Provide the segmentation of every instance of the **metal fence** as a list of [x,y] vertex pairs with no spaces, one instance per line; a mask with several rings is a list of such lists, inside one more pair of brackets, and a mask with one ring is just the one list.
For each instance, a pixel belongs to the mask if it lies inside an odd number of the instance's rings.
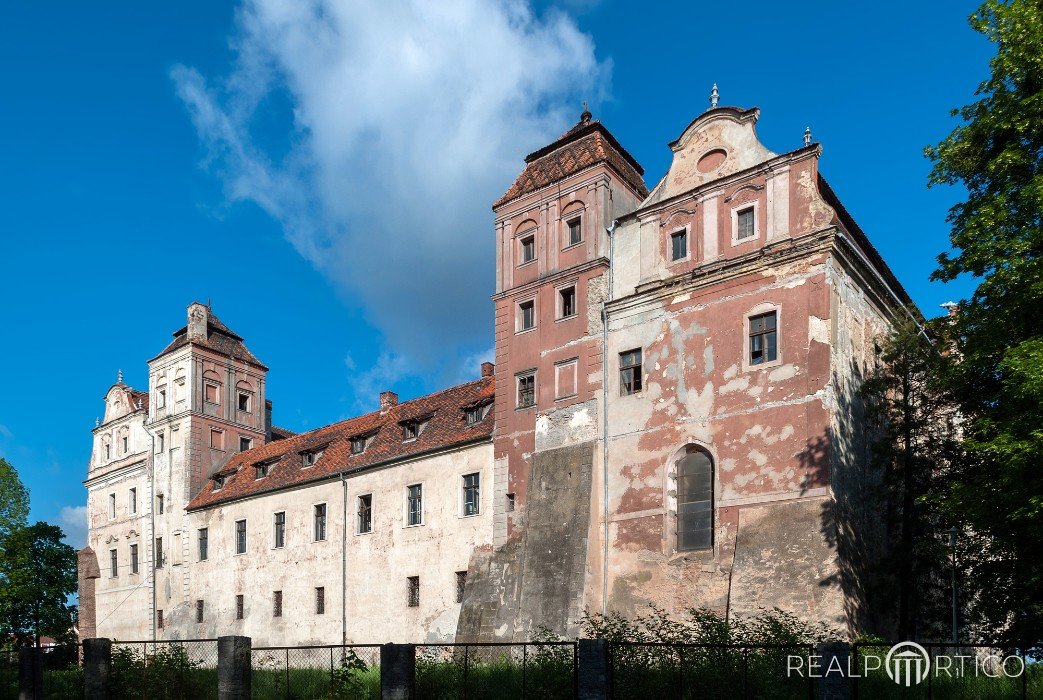
[[576,642],[532,642],[528,643],[501,643],[417,645],[415,649],[416,659],[415,685],[417,699],[438,698],[469,700],[511,700],[527,698],[574,698],[576,694]]
[[380,699],[380,645],[327,645],[293,647],[254,647],[251,652],[251,695],[254,700],[302,700],[316,698],[332,698],[347,700]]
[[[1043,670],[1038,660],[1028,653],[991,644],[920,643],[930,657],[930,664],[908,665],[909,684],[905,685],[905,677],[897,681],[887,671],[890,645],[852,644],[852,698],[863,700],[932,700],[940,698],[985,698],[1004,700],[1043,698]],[[896,669],[892,660],[891,668]]]
[[815,679],[787,672],[790,657],[796,655],[805,658],[816,652],[813,645],[727,645],[617,642],[609,644],[609,662],[611,666],[612,697],[621,700],[632,698],[754,698],[768,700],[815,698]]
[[114,697],[133,699],[194,700],[207,700],[217,697],[218,642],[215,638],[190,640],[124,641],[114,640],[112,646],[112,662],[110,682]]

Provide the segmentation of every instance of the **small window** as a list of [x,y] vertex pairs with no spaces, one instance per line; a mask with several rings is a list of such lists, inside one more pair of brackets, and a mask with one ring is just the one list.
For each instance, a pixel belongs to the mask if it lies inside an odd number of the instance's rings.
[[136,574],[139,572],[139,553],[137,544],[131,544],[129,549],[130,551],[130,574]]
[[255,479],[260,479],[268,476],[270,464],[266,463],[259,463],[254,465],[255,471]]
[[226,475],[222,474],[216,474],[212,477],[214,485],[213,491],[217,491],[224,487],[226,480]]
[[521,264],[525,264],[534,260],[536,256],[535,241],[535,235],[529,235],[520,239],[521,253]]
[[568,245],[576,245],[582,241],[581,217],[577,217],[567,220],[568,234]]
[[620,353],[620,391],[621,395],[630,395],[640,392],[642,388],[642,352],[640,348]]
[[108,442],[104,446],[105,460],[111,459],[111,446]]
[[243,392],[238,392],[237,395],[238,406],[238,410],[244,412],[251,412],[250,403],[250,394]]
[[777,360],[777,318],[775,310],[767,313],[749,317],[749,339],[750,346],[749,364],[756,365]]
[[200,561],[206,561],[208,558],[208,528],[200,528],[198,531],[198,557]]
[[116,494],[112,493],[114,494],[109,494],[109,518],[113,520],[116,516],[116,504],[117,500],[116,498]]
[[517,377],[517,405],[519,408],[532,407],[535,403],[535,372],[531,371]]
[[155,540],[154,568],[157,569],[163,568],[164,561],[163,546],[163,537],[156,537]]
[[467,571],[457,571],[455,575],[456,583],[456,603],[463,603],[464,592],[467,575]]
[[237,594],[235,597],[235,619],[240,620],[244,619],[244,596],[241,594]]
[[129,451],[129,438],[126,436],[122,436],[122,453],[126,455]]
[[163,629],[165,625],[164,622],[164,611],[161,609],[157,609],[157,626],[159,629]]
[[355,437],[351,439],[351,454],[357,455],[363,453],[366,447],[366,438],[362,437]]
[[408,487],[407,502],[407,522],[409,526],[422,525],[422,484],[416,484]]
[[515,493],[508,493],[504,495],[506,496],[505,508],[506,512],[513,512],[515,509]]
[[161,431],[156,434],[156,441],[157,453],[162,453],[165,448],[165,433]]
[[477,472],[463,476],[463,516],[469,516],[478,515],[480,510],[480,476]]
[[315,610],[316,614],[321,615],[325,613],[325,591],[324,587],[315,587]]
[[301,453],[302,457],[302,467],[307,468],[315,465],[323,453],[323,450],[309,450]]
[[209,383],[204,384],[204,402],[212,404],[219,404],[219,398],[220,394],[218,385]]
[[223,431],[215,429],[211,429],[210,438],[210,448],[219,450],[223,449]]
[[129,491],[128,506],[130,514],[135,514],[137,511],[137,495],[136,488],[130,488]]
[[114,578],[118,578],[118,552],[115,548],[110,551],[110,577]]
[[488,414],[491,408],[491,404],[486,404],[482,405],[469,407],[465,411],[465,416],[467,425],[473,425],[483,420]]
[[252,447],[252,438],[240,436],[239,443],[239,451],[242,452],[250,450]]
[[196,604],[195,608],[196,614],[196,622],[201,624],[204,620],[204,600],[200,599],[196,600]]
[[518,331],[524,331],[534,328],[536,323],[534,304],[534,300],[530,300],[522,302],[518,305]]
[[421,422],[418,420],[408,420],[401,423],[403,430],[403,441],[415,440],[419,435]]
[[324,503],[314,505],[314,541],[325,541],[327,536],[327,505]]
[[560,312],[560,318],[565,318],[573,316],[577,314],[576,301],[576,288],[573,286],[558,290],[560,302],[559,308]]
[[372,532],[372,493],[358,496],[358,533],[363,534]]
[[408,607],[419,607],[420,594],[419,583],[419,576],[412,576],[407,578],[408,594]]
[[157,510],[159,514],[165,514],[165,498],[163,494],[157,494]]
[[161,387],[157,391],[157,408],[161,409],[165,408],[166,404],[166,389]]
[[273,617],[282,617],[282,590],[278,590],[273,592]]
[[285,543],[285,512],[279,512],[274,514],[274,531],[273,536],[274,544],[274,548],[283,548]]
[[682,230],[671,234],[671,260],[676,261],[686,258],[688,254],[687,237],[687,230]]
[[236,549],[236,553],[241,554],[245,553],[247,548],[247,531],[246,527],[247,523],[246,519],[235,521]]
[[736,239],[741,240],[753,237],[755,234],[755,211],[753,207],[750,207],[737,212],[736,218],[737,226]]

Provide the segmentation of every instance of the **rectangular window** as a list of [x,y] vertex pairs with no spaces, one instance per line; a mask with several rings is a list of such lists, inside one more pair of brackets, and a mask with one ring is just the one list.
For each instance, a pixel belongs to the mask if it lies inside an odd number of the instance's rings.
[[412,576],[407,578],[408,594],[408,607],[418,607],[420,598],[419,580],[419,576]]
[[316,614],[320,615],[325,613],[325,591],[324,587],[315,587],[315,606]]
[[245,412],[250,412],[250,394],[242,392],[238,392],[237,396],[238,404],[238,410]]
[[642,353],[641,349],[636,349],[620,353],[620,391],[621,395],[630,395],[640,392],[642,388]]
[[463,603],[464,590],[467,576],[467,571],[457,571],[455,575],[456,583],[456,603]]
[[161,409],[165,408],[166,402],[166,392],[165,388],[159,388],[157,391],[157,408]]
[[401,424],[403,428],[403,440],[406,441],[416,439],[419,434],[419,422],[414,420],[405,421]]
[[137,495],[136,488],[130,488],[129,491],[128,507],[131,514],[135,514],[137,511]]
[[751,365],[756,365],[777,360],[777,341],[776,326],[777,320],[776,311],[749,317],[749,334],[750,350],[749,361]]
[[416,484],[408,487],[407,504],[407,523],[411,526],[422,524],[422,485]]
[[109,518],[113,520],[116,516],[116,494],[109,494]]
[[364,452],[366,444],[366,439],[361,437],[351,438],[351,453],[355,455],[361,454]]
[[372,494],[367,494],[358,496],[358,534],[370,533],[372,530]]
[[247,437],[240,436],[239,443],[239,451],[242,452],[252,449],[252,439]]
[[208,528],[200,528],[198,531],[198,557],[200,561],[206,561],[208,558]]
[[156,438],[157,453],[162,453],[165,448],[165,433],[161,431],[157,433]]
[[581,221],[581,217],[576,217],[567,221],[568,231],[568,245],[575,245],[581,242],[582,238]]
[[112,549],[110,552],[110,576],[114,578],[118,577],[118,553],[116,549]]
[[247,539],[246,520],[239,520],[235,522],[236,550],[236,554],[242,554],[246,552],[247,544]]
[[519,408],[532,407],[535,403],[535,372],[532,371],[527,373],[517,376],[517,405]]
[[576,304],[576,288],[573,286],[559,290],[560,308],[560,318],[565,318],[573,316],[577,313]]
[[204,600],[200,599],[196,601],[196,622],[201,624],[204,620]]
[[206,403],[217,404],[219,403],[219,388],[217,385],[208,383],[204,385],[204,400]]
[[473,425],[484,419],[491,407],[490,403],[485,405],[473,406],[466,409],[465,414],[466,425]]
[[122,453],[126,455],[129,451],[129,438],[125,436],[122,439]]
[[131,574],[137,574],[139,571],[139,561],[138,544],[130,544],[130,554],[131,568],[130,570]]
[[531,300],[522,302],[518,306],[518,330],[522,331],[534,328],[536,322],[535,318],[534,301]]
[[274,514],[274,548],[280,548],[284,547],[285,541],[285,512],[279,512]]
[[104,446],[105,460],[111,459],[111,445],[106,443]]
[[508,512],[513,512],[515,509],[515,493],[505,493],[506,500],[505,505],[505,510]]
[[478,515],[480,507],[480,476],[477,472],[463,476],[463,516],[469,516]]
[[165,514],[165,499],[163,494],[157,494],[157,510],[159,514]]
[[534,260],[536,256],[535,241],[534,235],[530,235],[520,239],[521,255],[521,264],[525,264]]
[[254,465],[255,471],[255,480],[263,478],[268,476],[269,470],[269,463],[259,463]]
[[223,431],[215,429],[211,429],[211,438],[210,442],[211,448],[220,450],[223,449]]
[[157,626],[159,629],[163,629],[165,625],[164,624],[164,611],[161,609],[157,609]]
[[274,591],[273,596],[273,617],[282,617],[282,591],[280,590],[278,591]]
[[318,460],[323,454],[323,450],[308,450],[301,453],[302,457],[302,467],[307,468],[315,465]]
[[754,216],[756,212],[752,206],[738,212],[736,216],[737,226],[736,239],[741,240],[755,236]]
[[314,505],[314,541],[325,541],[327,536],[327,505],[324,503]]
[[682,230],[671,234],[671,259],[675,261],[683,259],[687,256],[687,230]]
[[163,546],[163,537],[155,537],[154,568],[158,569],[162,568],[164,563]]
[[240,620],[244,619],[244,597],[241,593],[235,596],[235,619]]

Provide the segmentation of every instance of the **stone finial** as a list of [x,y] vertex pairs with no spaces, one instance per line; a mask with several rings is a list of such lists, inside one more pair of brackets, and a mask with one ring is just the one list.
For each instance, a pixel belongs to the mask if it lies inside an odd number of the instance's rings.
[[100,418],[96,416],[95,425],[96,428],[100,426]]
[[143,403],[141,398],[139,396],[136,401],[136,409],[142,409],[143,407]]
[[580,121],[585,124],[589,123],[592,118],[592,114],[588,108],[588,102],[584,100],[583,105],[583,111],[581,114]]
[[188,315],[187,336],[189,341],[196,340],[205,340],[207,337],[207,331],[209,312],[209,306],[194,301],[188,308]]
[[803,137],[803,142],[805,147],[810,146],[812,141],[812,135],[811,130],[809,125],[805,130]]
[[123,383],[123,374],[121,369],[119,369],[117,373],[117,383]]
[[719,97],[719,92],[718,87],[716,83],[714,83],[710,95],[710,103],[711,109],[718,107]]

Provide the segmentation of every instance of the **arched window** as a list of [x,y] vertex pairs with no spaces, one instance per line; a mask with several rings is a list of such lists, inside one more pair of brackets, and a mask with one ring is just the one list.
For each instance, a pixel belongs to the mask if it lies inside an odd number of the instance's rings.
[[713,545],[713,463],[709,453],[697,447],[689,446],[676,464],[677,482],[677,551],[685,551],[711,549]]

